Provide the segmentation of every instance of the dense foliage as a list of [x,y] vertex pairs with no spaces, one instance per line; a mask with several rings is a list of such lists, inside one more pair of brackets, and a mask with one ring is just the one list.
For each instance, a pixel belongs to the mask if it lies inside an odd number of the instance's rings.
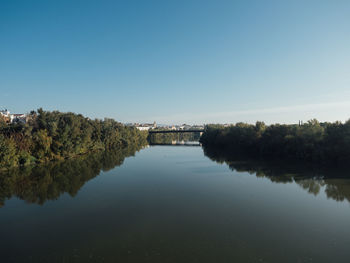
[[267,126],[262,122],[258,122],[254,125],[243,123],[239,123],[226,127],[219,125],[208,125],[205,130],[200,140],[204,147],[209,148],[214,148],[234,154],[256,158],[273,159],[288,159],[299,160],[323,163],[346,164],[350,159],[350,121],[343,123],[339,122],[331,123],[320,123],[316,120],[311,120],[303,125],[282,125],[278,124]]
[[33,163],[64,159],[79,155],[101,150],[110,150],[120,148],[134,144],[145,144],[148,133],[140,131],[133,127],[127,127],[111,119],[99,120],[98,119],[92,120],[79,114],[69,113],[63,113],[56,111],[50,112],[39,109],[37,112],[33,111],[29,115],[27,124],[13,124],[9,125],[2,122],[0,124],[0,168],[6,168]]

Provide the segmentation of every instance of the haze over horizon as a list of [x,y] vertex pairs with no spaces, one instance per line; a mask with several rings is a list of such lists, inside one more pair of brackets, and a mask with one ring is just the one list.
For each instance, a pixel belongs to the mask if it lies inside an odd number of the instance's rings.
[[350,118],[350,1],[245,1],[54,1],[15,1],[0,1],[0,107],[4,107],[15,113],[26,112],[39,108],[80,113],[91,118],[110,117],[122,122],[154,122],[168,124],[190,124],[247,122],[252,123],[258,120],[268,123],[295,123],[315,118],[321,121],[344,121]]

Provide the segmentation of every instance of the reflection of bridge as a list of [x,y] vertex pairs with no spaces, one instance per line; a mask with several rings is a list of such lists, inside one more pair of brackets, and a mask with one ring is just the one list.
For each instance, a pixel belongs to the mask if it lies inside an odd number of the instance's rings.
[[189,129],[187,130],[149,130],[150,135],[151,134],[160,133],[201,133],[201,135],[204,131],[204,129]]
[[200,146],[202,145],[198,142],[199,143],[190,143],[180,144],[164,143],[150,143],[150,146],[184,146],[195,147]]

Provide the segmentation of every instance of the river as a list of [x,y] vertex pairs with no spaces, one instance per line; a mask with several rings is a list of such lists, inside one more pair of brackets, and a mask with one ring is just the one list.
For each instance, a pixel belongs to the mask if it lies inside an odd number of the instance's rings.
[[229,162],[209,154],[205,155],[201,146],[148,146],[140,151],[131,150],[111,155],[87,157],[83,160],[74,160],[48,167],[33,168],[29,171],[17,171],[15,175],[1,175],[0,186],[1,207],[0,212],[0,262],[11,262],[223,262],[350,262],[350,180],[346,173],[337,173],[333,177],[321,172],[304,172],[299,169],[276,168],[247,162]]

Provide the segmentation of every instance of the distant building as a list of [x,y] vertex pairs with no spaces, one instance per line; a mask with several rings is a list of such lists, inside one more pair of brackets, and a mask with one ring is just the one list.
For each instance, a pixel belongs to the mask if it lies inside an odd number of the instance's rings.
[[7,123],[26,123],[27,121],[27,115],[25,114],[12,114],[6,109],[4,110],[0,110],[0,114],[4,119]]
[[137,126],[136,128],[142,131],[146,131],[150,129],[152,127],[144,126]]
[[204,129],[204,125],[194,125],[190,128],[195,129]]
[[11,123],[26,123],[27,121],[27,115],[25,114],[10,114],[10,117]]
[[141,130],[142,131],[148,130],[151,129],[155,129],[157,126],[156,122],[152,123],[154,124],[137,124],[135,125],[137,129]]
[[4,117],[10,117],[10,112],[6,109],[2,110],[0,110],[0,114]]
[[187,124],[184,124],[180,127],[183,127],[183,130],[187,130],[192,128],[192,126]]

